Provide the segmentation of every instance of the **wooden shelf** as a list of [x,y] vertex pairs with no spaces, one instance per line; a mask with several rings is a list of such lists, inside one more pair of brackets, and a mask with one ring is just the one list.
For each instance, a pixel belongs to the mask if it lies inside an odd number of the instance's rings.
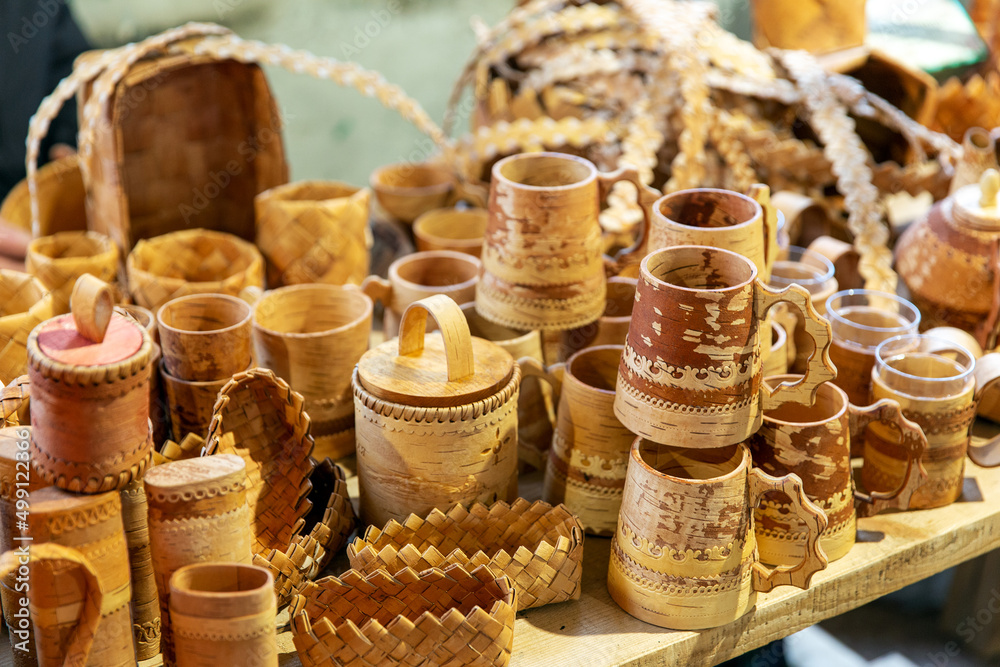
[[[941,571],[1000,547],[1000,468],[987,470],[968,462],[962,500],[940,509],[888,514],[859,520],[859,541],[847,555],[816,576],[808,592],[786,587],[758,596],[757,608],[732,624],[701,632],[670,631],[649,625],[626,614],[611,599],[606,588],[610,538],[586,537],[582,599],[518,613],[511,667],[561,666],[672,665],[691,667],[713,665],[792,634],[825,619],[844,613]],[[300,667],[287,623],[287,611],[278,617],[286,629],[278,635],[281,667]],[[520,492],[529,499],[538,498],[542,480],[535,474],[523,480]],[[343,553],[327,571],[342,572],[349,566]],[[5,636],[0,642],[0,665],[11,655]],[[162,664],[159,657],[140,663],[144,667],[155,667]],[[357,477],[347,480],[353,498],[357,493]]]
[[[682,666],[712,665],[791,634],[820,621],[845,612],[1000,546],[1000,469],[985,470],[968,463],[963,496],[959,502],[946,508],[884,515],[859,520],[859,543],[844,557],[816,576],[808,592],[786,587],[759,596],[757,608],[733,624],[701,632],[670,631],[648,625],[624,613],[609,597],[605,583],[609,557],[610,538],[586,538],[582,599],[519,613],[516,621],[512,667],[571,665],[675,665]],[[288,631],[279,636],[283,665],[299,666]],[[528,497],[536,486],[531,479],[521,492]]]

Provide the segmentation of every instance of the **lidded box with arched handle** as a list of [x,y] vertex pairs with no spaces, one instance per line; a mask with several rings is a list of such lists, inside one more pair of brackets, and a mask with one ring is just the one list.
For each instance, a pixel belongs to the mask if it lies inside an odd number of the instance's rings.
[[[471,336],[461,308],[447,296],[437,295],[412,303],[402,315],[400,336],[367,352],[360,360],[352,378],[355,404],[358,468],[362,518],[367,523],[382,525],[391,519],[404,520],[410,513],[425,514],[435,508],[446,510],[455,504],[515,499],[517,495],[517,401],[521,373],[510,354],[492,342]],[[441,331],[425,333],[427,315],[433,317]]]

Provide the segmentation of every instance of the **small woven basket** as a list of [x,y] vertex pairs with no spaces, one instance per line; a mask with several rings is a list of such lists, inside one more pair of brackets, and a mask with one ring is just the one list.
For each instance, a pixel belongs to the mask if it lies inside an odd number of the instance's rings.
[[343,471],[330,462],[319,465],[311,456],[314,438],[309,434],[310,420],[303,408],[305,399],[269,370],[256,368],[233,376],[220,392],[204,449],[204,455],[227,453],[239,455],[247,463],[247,500],[253,516],[253,543],[254,563],[272,570],[279,599],[286,598],[299,579],[312,579],[346,541],[355,525],[354,511],[349,500]]
[[260,253],[253,244],[229,234],[201,229],[189,229],[175,232],[136,243],[126,262],[129,291],[137,304],[156,312],[161,305],[175,298],[192,294],[217,293],[237,296],[245,287],[263,287],[263,260]]
[[346,667],[368,667],[372,665],[459,665],[481,667],[500,667],[509,664],[512,647],[517,594],[508,577],[495,575],[488,567],[480,566],[469,572],[458,564],[443,569],[434,568],[418,573],[406,567],[393,575],[381,570],[365,575],[355,570],[307,584],[293,602],[291,613],[294,644],[304,667],[323,667],[334,664]]
[[118,276],[118,248],[108,237],[96,232],[60,232],[51,236],[44,236],[33,241],[28,246],[28,253],[25,259],[25,265],[29,273],[37,278],[52,295],[52,306],[56,316],[69,312],[69,299],[78,278],[86,273],[112,284]]
[[[39,220],[38,234],[43,236],[65,231],[82,231],[87,229],[86,204],[86,193],[77,155],[70,155],[50,162],[39,168],[36,177],[36,190],[39,209]],[[31,232],[32,226],[30,197],[27,178],[15,185],[0,204],[0,224]]]
[[27,371],[27,340],[30,333],[38,324],[54,316],[53,300],[39,280],[25,273],[5,270],[0,270],[0,381],[6,384]]
[[268,284],[272,287],[302,283],[359,284],[369,274],[371,235],[368,225],[371,191],[336,182],[304,181],[272,188],[256,196],[255,205],[257,227],[256,242],[267,261]]
[[401,524],[392,520],[380,530],[373,526],[347,547],[352,568],[367,573],[382,569],[392,572],[407,567],[420,571],[430,567],[441,568],[456,562],[469,569],[485,564],[496,572],[510,576],[518,591],[518,610],[580,598],[584,536],[578,520],[562,504],[555,507],[541,501],[531,503],[519,497],[513,504],[500,501],[489,507],[476,503],[468,511],[460,505],[454,506],[447,514],[435,509],[425,519],[412,514]]

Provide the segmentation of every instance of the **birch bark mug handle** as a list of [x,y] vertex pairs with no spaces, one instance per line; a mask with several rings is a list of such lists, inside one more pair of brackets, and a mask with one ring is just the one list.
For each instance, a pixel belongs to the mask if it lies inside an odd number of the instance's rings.
[[772,389],[765,383],[760,384],[763,393],[762,410],[766,412],[775,409],[787,401],[811,406],[814,402],[816,390],[822,384],[836,378],[836,369],[830,358],[830,349],[832,341],[832,334],[829,322],[817,312],[812,304],[809,292],[801,286],[793,284],[781,290],[773,290],[758,280],[755,289],[755,311],[762,322],[765,318],[767,311],[777,303],[785,302],[799,309],[803,316],[804,330],[813,341],[814,349],[808,360],[805,375],[795,383],[783,383]]
[[361,291],[375,302],[381,302],[386,309],[391,305],[393,289],[391,282],[388,280],[376,275],[370,275],[363,280],[360,287]]
[[[99,581],[97,572],[89,559],[76,549],[53,543],[44,543],[31,546],[28,567],[40,561],[63,561],[75,565],[81,573],[86,586],[85,596],[80,607],[76,623],[70,635],[62,644],[65,649],[63,667],[76,667],[87,662],[101,620],[105,597]],[[24,564],[17,551],[9,551],[0,558],[0,578],[4,578]],[[113,601],[116,606],[120,601]]]
[[652,222],[650,211],[651,206],[661,197],[661,193],[643,182],[635,168],[625,166],[611,172],[598,172],[598,182],[601,201],[605,201],[616,183],[624,181],[631,183],[637,190],[637,202],[642,212],[643,220],[639,235],[635,243],[630,247],[619,251],[612,260],[608,258],[608,267],[615,273],[628,264],[634,264],[641,260],[645,252],[648,237]]
[[403,356],[418,356],[423,352],[427,318],[432,317],[437,324],[443,338],[448,381],[453,382],[473,375],[475,371],[471,334],[464,314],[456,302],[446,295],[434,295],[415,302],[408,306],[401,316],[398,344],[398,355]]
[[528,377],[535,377],[547,383],[552,387],[553,393],[553,402],[557,407],[561,398],[562,383],[565,371],[566,364],[562,362],[545,367],[538,360],[531,357],[522,357],[516,361],[520,368],[523,382],[523,378]]
[[[1000,353],[988,353],[976,360],[973,375],[976,381],[976,387],[974,399],[978,404],[986,390],[995,386],[1000,379]],[[971,441],[968,450],[969,459],[978,466],[988,468],[1000,466],[1000,434],[990,439],[982,445],[972,446]]]
[[849,404],[850,436],[852,440],[863,437],[866,428],[873,422],[897,426],[901,435],[901,443],[906,452],[907,467],[899,487],[892,492],[874,492],[867,494],[855,490],[856,510],[859,516],[872,516],[888,509],[908,510],[912,495],[923,483],[927,476],[923,465],[922,458],[928,447],[926,436],[920,426],[905,417],[898,402],[884,398],[869,406],[859,407]]
[[769,568],[756,561],[752,565],[754,591],[768,592],[781,585],[790,585],[802,589],[807,589],[814,574],[826,568],[829,563],[820,543],[820,536],[829,523],[824,511],[806,496],[801,479],[794,472],[777,478],[755,467],[750,468],[748,478],[750,511],[757,507],[768,492],[782,492],[791,500],[791,511],[806,525],[805,556],[798,565]]

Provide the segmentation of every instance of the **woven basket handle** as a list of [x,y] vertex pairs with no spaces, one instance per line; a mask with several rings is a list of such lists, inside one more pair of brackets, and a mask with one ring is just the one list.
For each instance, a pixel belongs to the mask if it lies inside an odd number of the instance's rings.
[[446,358],[448,381],[457,381],[472,376],[475,372],[471,336],[467,321],[461,309],[455,301],[446,295],[433,295],[410,304],[401,316],[398,353],[401,356],[419,355],[423,352],[427,318],[429,314],[435,320],[442,334]]
[[[77,667],[86,663],[101,619],[104,596],[95,567],[80,551],[54,543],[42,543],[31,546],[28,562],[32,564],[40,561],[53,560],[63,561],[75,564],[82,573],[86,582],[86,593],[77,623],[65,644],[63,667]],[[5,552],[0,560],[0,578],[5,578],[24,564],[16,550]]]
[[[129,44],[119,48],[105,51],[75,67],[71,74],[60,81],[53,92],[42,101],[30,122],[27,140],[26,167],[31,210],[32,232],[37,237],[40,233],[39,207],[37,197],[37,169],[41,143],[48,131],[50,126],[65,102],[75,95],[82,87],[100,77],[102,81],[99,86],[95,86],[84,108],[84,121],[81,126],[78,138],[78,150],[85,157],[92,151],[92,144],[102,105],[107,100],[114,85],[121,80],[135,62],[152,52],[163,49],[174,42],[200,36],[225,34],[229,30],[219,25],[200,23],[189,23],[183,26],[169,30],[136,44]],[[102,75],[108,72],[113,73],[114,84],[104,84]],[[86,160],[80,160],[80,170],[86,172]]]
[[442,152],[447,162],[454,169],[456,164],[454,144],[430,117],[417,101],[406,95],[400,87],[385,80],[381,74],[364,68],[354,62],[344,62],[331,58],[318,56],[303,50],[293,50],[284,45],[267,44],[257,41],[245,40],[230,34],[217,39],[205,40],[195,47],[194,52],[199,55],[210,55],[222,60],[230,59],[245,63],[275,65],[296,73],[305,73],[315,78],[330,80],[339,85],[352,87],[366,97],[374,97],[385,107],[395,111],[429,137]]
[[863,408],[849,405],[850,435],[852,440],[863,437],[865,429],[873,422],[896,426],[900,432],[903,445],[906,449],[907,467],[899,487],[892,492],[874,492],[866,494],[856,491],[857,511],[860,516],[872,516],[884,510],[894,508],[902,510],[908,510],[913,493],[920,487],[927,477],[922,458],[928,447],[926,437],[920,426],[905,417],[898,402],[890,399],[882,399],[871,405]]
[[768,592],[781,585],[789,585],[804,589],[808,588],[813,575],[827,567],[828,560],[819,541],[822,533],[828,525],[828,519],[824,511],[806,496],[801,479],[793,473],[778,477],[770,476],[755,466],[749,470],[750,503],[751,512],[768,492],[782,492],[791,500],[792,512],[806,525],[807,533],[805,540],[805,556],[797,566],[781,566],[770,569],[757,562],[753,563],[753,587],[755,591]]

